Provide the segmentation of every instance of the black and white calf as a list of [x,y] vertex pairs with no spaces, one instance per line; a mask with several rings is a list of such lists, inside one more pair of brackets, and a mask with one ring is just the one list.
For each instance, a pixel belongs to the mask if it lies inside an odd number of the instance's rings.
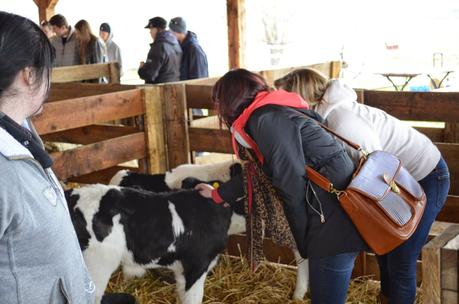
[[165,267],[171,269],[175,275],[177,293],[182,304],[197,304],[202,302],[204,282],[208,272],[216,263],[219,255],[225,248],[232,214],[231,208],[215,204],[209,199],[204,198],[195,190],[179,190],[168,193],[155,193],[138,189],[103,185],[99,184],[67,191],[66,195],[72,219],[74,224],[87,267],[96,285],[96,298],[99,303],[112,273],[121,265],[126,276],[141,276],[148,268]]
[[223,182],[228,181],[231,177],[241,173],[242,168],[238,161],[229,161],[212,164],[205,164],[201,165],[191,164],[187,164],[181,165],[163,174],[155,174],[151,175],[132,172],[125,170],[120,171],[111,179],[110,184],[128,187],[134,187],[156,192],[165,192],[174,189],[180,189],[184,187],[183,182],[186,178],[192,177],[198,180],[207,182],[214,181],[218,181]]
[[[224,182],[236,175],[241,174],[242,170],[240,163],[231,161],[213,164],[199,165],[188,164],[179,166],[164,174],[156,174],[152,175],[135,173],[124,170],[117,173],[110,182],[111,184],[129,187],[133,187],[155,192],[167,191],[169,189],[190,188],[197,183],[195,180],[199,180],[207,182],[216,180]],[[293,299],[303,299],[307,291],[309,282],[309,269],[308,260],[301,257],[298,251],[294,250],[294,254],[298,265],[295,290],[293,295]],[[231,218],[231,223],[227,234],[237,234],[244,233],[246,229],[244,207],[242,203],[233,205],[233,212]]]

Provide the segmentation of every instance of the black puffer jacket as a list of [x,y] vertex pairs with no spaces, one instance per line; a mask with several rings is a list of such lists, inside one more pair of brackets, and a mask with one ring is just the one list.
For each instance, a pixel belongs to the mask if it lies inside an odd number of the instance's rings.
[[[325,257],[347,252],[360,251],[368,248],[334,195],[327,193],[311,182],[311,184],[317,195],[318,201],[310,189],[308,194],[309,206],[306,200],[306,188],[309,182],[305,172],[305,164],[312,167],[328,178],[339,189],[344,189],[350,181],[354,168],[352,161],[341,144],[317,124],[317,120],[322,121],[321,117],[313,111],[299,110],[281,106],[269,105],[256,110],[250,118],[244,130],[254,139],[265,159],[264,171],[271,179],[273,184],[278,190],[284,202],[284,209],[299,250],[303,257]],[[241,195],[241,182],[231,181],[227,185],[223,184],[217,191],[224,200],[231,202],[236,197]],[[325,218],[324,224],[320,220],[320,206],[319,199]]]
[[141,79],[145,80],[145,83],[151,84],[160,83],[172,82],[180,80],[180,66],[182,55],[182,50],[175,36],[169,31],[164,31],[157,33],[155,40],[150,46],[151,46],[150,50],[148,54],[146,63],[137,71]]

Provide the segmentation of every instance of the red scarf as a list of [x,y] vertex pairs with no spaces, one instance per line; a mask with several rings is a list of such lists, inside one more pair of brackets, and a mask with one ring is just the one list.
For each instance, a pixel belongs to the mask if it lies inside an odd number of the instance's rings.
[[257,94],[254,100],[233,123],[231,127],[232,139],[232,144],[234,152],[237,156],[239,158],[237,143],[238,142],[244,147],[252,149],[262,165],[264,161],[263,156],[259,150],[254,140],[245,132],[244,128],[252,113],[259,108],[268,105],[277,105],[295,108],[309,109],[309,105],[304,101],[300,95],[282,90],[278,90],[272,92],[264,91]]

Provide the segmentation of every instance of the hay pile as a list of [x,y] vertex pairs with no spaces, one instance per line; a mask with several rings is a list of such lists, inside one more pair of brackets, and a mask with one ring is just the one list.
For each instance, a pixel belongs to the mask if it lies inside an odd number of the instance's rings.
[[[262,264],[255,273],[251,272],[245,260],[226,256],[222,256],[218,264],[207,278],[206,283],[203,303],[208,304],[276,304],[283,303],[290,304],[311,303],[306,299],[302,301],[295,301],[291,300],[296,280],[296,271],[292,268],[269,263]],[[176,303],[175,284],[166,282],[157,275],[150,273],[140,279],[123,280],[121,272],[117,272],[112,277],[107,290],[113,292],[126,292],[135,296],[139,304],[169,304]],[[350,285],[347,303],[377,303],[376,297],[379,292],[379,283],[368,277],[362,277],[353,280]],[[421,303],[418,295],[417,303]]]

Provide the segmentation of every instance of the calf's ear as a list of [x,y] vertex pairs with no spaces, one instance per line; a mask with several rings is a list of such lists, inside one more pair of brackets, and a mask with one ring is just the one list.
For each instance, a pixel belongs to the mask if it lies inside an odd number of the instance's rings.
[[182,183],[181,188],[184,189],[194,189],[195,186],[201,183],[205,183],[204,182],[196,178],[192,177],[188,177],[183,180],[182,179]]

